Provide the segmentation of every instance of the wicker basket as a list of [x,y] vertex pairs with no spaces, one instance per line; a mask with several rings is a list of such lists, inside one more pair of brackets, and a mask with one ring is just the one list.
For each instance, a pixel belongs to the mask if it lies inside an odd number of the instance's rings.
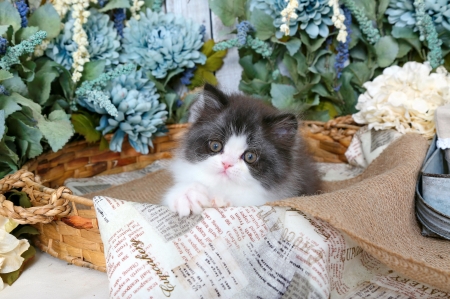
[[[170,151],[176,147],[178,138],[186,131],[187,125],[168,125],[169,132],[167,136],[153,139],[154,147],[148,155],[140,155],[125,142],[121,153],[114,153],[107,150],[99,151],[98,144],[89,144],[83,141],[71,143],[56,153],[46,153],[29,162],[19,171],[0,180],[0,214],[14,219],[18,222],[24,224],[33,224],[41,233],[33,240],[37,247],[53,256],[73,264],[94,269],[105,272],[106,268],[103,246],[94,209],[92,200],[73,195],[69,189],[61,186],[67,178],[84,178],[102,174],[111,174],[134,170],[143,168],[154,161],[171,157]],[[317,161],[336,162],[347,162],[344,155],[353,135],[359,127],[353,123],[352,117],[342,117],[326,123],[308,121],[303,123],[300,129]],[[13,188],[21,188],[30,196],[33,207],[26,209],[16,206],[6,200],[2,194]]]

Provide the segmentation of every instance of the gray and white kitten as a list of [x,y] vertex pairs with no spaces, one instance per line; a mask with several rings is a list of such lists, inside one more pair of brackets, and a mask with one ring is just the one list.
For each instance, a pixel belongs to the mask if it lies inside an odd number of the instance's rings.
[[281,112],[259,100],[239,94],[227,95],[210,85],[206,85],[203,92],[190,110],[191,127],[186,134],[170,168],[176,184],[164,195],[163,203],[181,216],[187,216],[192,212],[197,214],[207,207],[220,207],[262,205],[267,202],[297,196],[314,194],[319,190],[320,182],[317,170],[298,132],[298,122],[295,115]]

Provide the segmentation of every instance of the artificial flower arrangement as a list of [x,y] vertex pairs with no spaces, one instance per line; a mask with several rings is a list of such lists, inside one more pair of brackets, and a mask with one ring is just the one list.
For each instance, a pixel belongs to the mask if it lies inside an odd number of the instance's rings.
[[[26,161],[35,157],[47,150],[58,151],[69,141],[80,135],[89,142],[100,142],[100,147],[120,152],[126,136],[133,149],[147,155],[153,137],[166,133],[165,124],[186,121],[186,108],[193,97],[182,98],[176,91],[182,86],[193,89],[206,83],[218,84],[213,72],[221,67],[226,51],[213,51],[214,40],[204,41],[204,27],[180,16],[162,13],[162,0],[133,1],[123,0],[54,0],[48,3],[34,0],[1,0],[0,5],[0,156],[0,177],[18,170]],[[109,143],[103,136],[107,134],[113,134]]]
[[260,98],[278,108],[297,112],[310,119],[325,121],[342,114],[354,114],[354,119],[359,123],[368,123],[371,128],[380,129],[394,128],[402,132],[419,132],[429,139],[434,133],[434,112],[437,106],[450,102],[450,83],[447,71],[450,67],[450,1],[444,0],[251,0],[222,1],[209,0],[212,11],[228,26],[234,26],[237,19],[236,38],[217,43],[215,49],[238,48],[243,70],[239,88],[244,92]]

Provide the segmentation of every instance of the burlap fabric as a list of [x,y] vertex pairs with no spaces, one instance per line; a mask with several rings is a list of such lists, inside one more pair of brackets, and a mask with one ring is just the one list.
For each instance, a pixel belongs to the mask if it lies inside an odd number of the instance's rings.
[[[428,146],[427,141],[417,134],[406,134],[391,145],[359,176],[349,180],[326,183],[324,187],[326,193],[312,196],[293,198],[271,203],[273,205],[292,207],[326,221],[349,235],[364,249],[392,269],[401,273],[416,281],[427,283],[445,291],[450,291],[450,242],[441,240],[422,237],[415,216],[414,205],[415,183]],[[87,196],[103,195],[135,201],[158,203],[163,192],[173,183],[167,171],[158,171],[138,180]]]

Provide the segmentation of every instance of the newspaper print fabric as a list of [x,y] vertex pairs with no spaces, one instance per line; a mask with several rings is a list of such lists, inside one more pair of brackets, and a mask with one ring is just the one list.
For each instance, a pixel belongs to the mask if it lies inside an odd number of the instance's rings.
[[364,251],[349,238],[325,222],[293,210],[265,206],[257,207],[232,207],[224,209],[206,209],[202,215],[194,215],[187,218],[180,218],[163,206],[130,202],[104,197],[95,197],[94,201],[105,251],[111,298],[260,298],[273,298],[292,299],[296,298],[325,299],[395,298],[399,299],[414,298],[450,298],[449,294],[408,279],[390,270]]

